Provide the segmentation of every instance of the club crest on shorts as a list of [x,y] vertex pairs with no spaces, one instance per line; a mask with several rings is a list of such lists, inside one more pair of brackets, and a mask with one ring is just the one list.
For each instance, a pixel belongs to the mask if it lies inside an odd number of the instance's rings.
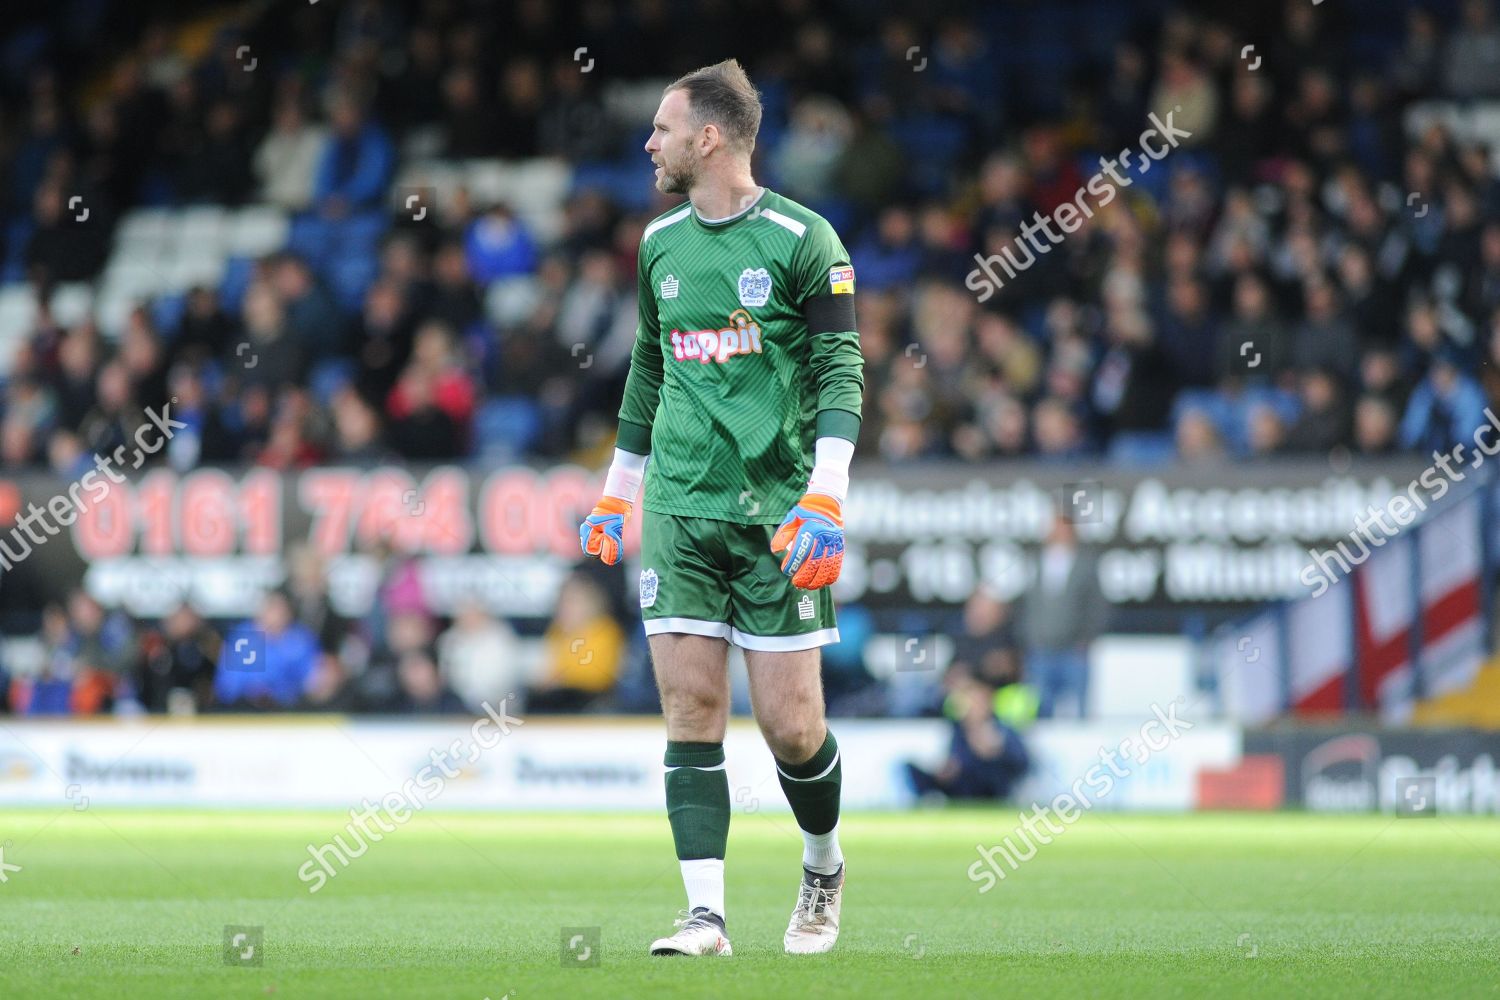
[[767,302],[771,292],[772,280],[766,268],[753,269],[745,268],[739,277],[738,284],[739,302],[746,308],[763,307]]
[[811,594],[804,594],[797,604],[799,619],[804,621],[814,619],[816,613],[814,600]]
[[639,600],[641,608],[648,608],[654,606],[658,593],[659,580],[658,575],[652,567],[641,572],[639,583]]

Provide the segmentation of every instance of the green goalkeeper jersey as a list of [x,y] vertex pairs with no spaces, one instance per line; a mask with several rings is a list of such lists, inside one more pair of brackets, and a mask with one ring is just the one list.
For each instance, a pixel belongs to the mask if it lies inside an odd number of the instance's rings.
[[860,422],[863,376],[854,316],[854,276],[847,252],[827,221],[800,205],[765,189],[755,204],[729,219],[707,223],[687,203],[658,217],[643,231],[638,264],[639,325],[620,415],[619,447],[650,456],[643,503],[646,510],[749,524],[778,524],[805,491],[816,436],[838,436],[854,441]]

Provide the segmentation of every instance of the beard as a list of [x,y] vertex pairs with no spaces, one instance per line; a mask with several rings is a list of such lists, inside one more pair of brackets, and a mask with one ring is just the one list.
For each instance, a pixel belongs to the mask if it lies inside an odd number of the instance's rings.
[[666,159],[661,165],[662,174],[655,185],[659,191],[666,194],[687,194],[696,178],[695,163],[689,151],[674,162]]

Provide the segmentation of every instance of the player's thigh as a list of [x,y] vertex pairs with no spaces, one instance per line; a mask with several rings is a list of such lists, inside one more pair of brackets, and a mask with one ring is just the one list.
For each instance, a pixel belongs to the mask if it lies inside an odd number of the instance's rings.
[[719,522],[677,517],[647,510],[643,515],[639,600],[670,740],[718,742],[723,738],[729,703],[727,656],[730,621],[728,581]]
[[789,763],[801,763],[811,758],[822,744],[826,735],[820,649],[812,648],[792,651],[745,651],[752,708],[758,724],[775,757]]
[[700,742],[723,742],[730,701],[727,661],[728,643],[721,638],[678,633],[662,633],[649,637],[653,666],[670,740]]

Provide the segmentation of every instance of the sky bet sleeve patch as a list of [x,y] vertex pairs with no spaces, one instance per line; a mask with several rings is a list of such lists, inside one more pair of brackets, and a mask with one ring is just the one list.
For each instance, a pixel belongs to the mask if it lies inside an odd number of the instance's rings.
[[837,266],[830,269],[829,278],[831,289],[831,294],[847,294],[852,295],[854,291],[854,269],[850,266]]

